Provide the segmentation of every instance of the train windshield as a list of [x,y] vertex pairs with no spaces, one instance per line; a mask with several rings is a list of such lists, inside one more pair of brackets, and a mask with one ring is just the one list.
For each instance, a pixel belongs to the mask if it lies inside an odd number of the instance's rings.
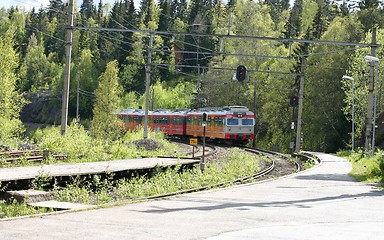
[[239,123],[238,119],[227,119],[227,125],[239,125]]
[[248,125],[252,126],[253,124],[253,119],[249,118],[244,119],[240,120],[242,121],[242,125]]

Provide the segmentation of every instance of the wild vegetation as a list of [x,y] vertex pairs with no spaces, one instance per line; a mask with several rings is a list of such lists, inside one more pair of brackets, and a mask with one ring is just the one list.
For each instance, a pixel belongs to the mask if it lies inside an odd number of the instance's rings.
[[354,177],[359,181],[363,181],[373,183],[379,183],[384,184],[384,160],[383,156],[384,152],[380,151],[373,156],[370,154],[368,154],[361,150],[360,150],[353,153],[345,151],[339,153],[339,155],[348,158],[351,162],[353,168],[350,175]]

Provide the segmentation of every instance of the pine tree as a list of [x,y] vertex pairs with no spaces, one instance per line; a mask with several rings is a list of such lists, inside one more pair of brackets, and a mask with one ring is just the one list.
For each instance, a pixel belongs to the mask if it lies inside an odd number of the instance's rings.
[[90,18],[95,18],[96,14],[96,10],[94,5],[93,0],[83,0],[83,1],[80,7],[80,15],[83,23]]
[[[168,31],[172,24],[172,19],[170,11],[171,9],[171,5],[170,0],[160,0],[160,7],[161,11],[160,13],[158,31]],[[171,44],[172,39],[168,36],[164,36],[162,40],[163,40],[163,44],[162,49],[166,50],[165,51],[160,53],[160,58],[162,63],[169,63],[171,58],[171,54],[170,50],[172,49],[172,42]],[[170,80],[170,73],[169,68],[164,68],[160,69],[159,73],[162,79],[166,80]]]
[[64,9],[63,1],[61,0],[49,0],[49,4],[47,14],[50,21],[51,21],[55,18],[61,18],[65,10]]
[[187,0],[172,0],[171,5],[171,15],[173,19],[179,18],[182,21],[186,22],[187,16],[187,11],[188,5]]
[[286,28],[285,37],[288,38],[294,38],[300,35],[301,29],[301,19],[303,8],[303,0],[295,0],[294,5],[293,5],[289,19],[289,20],[286,24]]
[[276,30],[277,26],[281,20],[281,16],[282,12],[289,9],[289,0],[269,0],[264,2],[269,6],[270,6],[270,14],[275,24],[275,28]]
[[358,7],[359,5],[360,10],[358,13],[359,19],[364,26],[365,26],[365,30],[366,32],[370,30],[374,27],[381,26],[383,26],[383,17],[378,8],[379,6],[380,1],[378,0],[364,0],[360,2],[359,1]]
[[120,106],[120,102],[121,88],[119,84],[118,75],[118,64],[116,60],[108,63],[105,72],[101,75],[99,80],[99,84],[95,92],[95,103],[93,109],[93,118],[91,122],[91,132],[94,137],[108,140],[118,136],[119,130],[118,119],[116,113]]
[[328,18],[326,13],[327,7],[327,6],[324,2],[320,2],[318,5],[318,10],[314,19],[313,26],[313,30],[312,35],[314,39],[320,39],[322,35],[326,30],[328,25]]

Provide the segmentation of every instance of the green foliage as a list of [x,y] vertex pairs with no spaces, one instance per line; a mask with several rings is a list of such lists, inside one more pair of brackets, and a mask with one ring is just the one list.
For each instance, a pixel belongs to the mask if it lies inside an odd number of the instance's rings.
[[[72,109],[76,109],[78,107],[78,111],[82,119],[89,119],[92,115],[93,99],[94,101],[93,93],[97,87],[99,71],[96,69],[96,65],[94,63],[94,57],[90,49],[83,49],[81,52],[80,57],[77,64],[75,64],[74,74],[71,80],[72,80],[71,88],[70,103]],[[77,91],[79,91],[79,102],[77,107]]]
[[120,107],[120,102],[121,88],[118,81],[118,70],[117,61],[109,62],[105,71],[100,77],[99,85],[95,92],[96,97],[95,104],[93,110],[93,118],[91,124],[91,132],[94,137],[107,140],[115,138],[119,133],[120,130],[118,122],[118,118],[115,113]]
[[40,129],[36,130],[33,136],[33,140],[39,147],[41,149],[47,150],[57,154],[67,154],[67,161],[71,162],[104,161],[115,159],[125,159],[136,158],[142,156],[154,156],[170,154],[176,152],[178,148],[164,139],[164,134],[160,132],[150,132],[149,135],[151,139],[161,142],[164,147],[165,148],[154,151],[144,151],[137,149],[132,143],[132,142],[143,138],[143,129],[136,131],[128,131],[118,139],[111,141],[106,141],[93,138],[84,128],[75,121],[74,120],[67,129],[66,135],[62,135],[60,131],[60,127],[49,127],[42,130]]
[[152,86],[152,91],[154,91],[154,109],[173,109],[188,108],[191,104],[191,100],[192,96],[191,93],[194,86],[189,83],[180,83],[176,85],[176,86],[172,88],[168,88],[159,82]]
[[3,218],[9,218],[14,217],[27,215],[31,215],[50,212],[52,211],[52,209],[42,208],[37,208],[30,206],[29,206],[25,203],[18,203],[16,199],[12,199],[9,203],[0,203],[0,219]]
[[69,159],[75,159],[81,157],[88,156],[88,154],[94,154],[91,152],[95,151],[99,152],[101,150],[97,151],[101,147],[92,146],[92,139],[82,126],[75,121],[74,120],[67,129],[66,135],[62,135],[60,131],[60,127],[49,127],[42,130],[38,129],[35,133],[33,137],[34,141],[38,144],[39,148],[42,149],[51,151],[55,153],[66,153]]
[[50,185],[52,180],[52,176],[43,172],[40,172],[39,175],[34,178],[31,182],[30,188],[37,190],[43,190],[48,186]]
[[16,76],[15,72],[18,65],[18,55],[15,51],[12,46],[14,42],[15,28],[11,26],[0,39],[0,87],[0,110],[1,114],[0,121],[0,141],[6,141],[15,137],[19,137],[23,130],[19,116],[21,109],[25,103],[25,99],[23,97],[16,89]]
[[[365,61],[364,56],[372,54],[368,48],[357,48],[356,52],[349,57],[349,67],[346,75],[350,76],[354,78],[354,96],[355,130],[356,139],[360,139],[364,131],[367,112],[367,100],[368,88],[369,68],[369,64]],[[352,98],[352,84],[350,80],[344,79],[342,87],[345,95],[344,100],[345,105],[342,110],[347,119],[351,120]],[[377,32],[377,42],[384,42],[384,31],[380,28]],[[380,45],[377,50],[377,56],[380,60],[384,55],[384,48]],[[378,90],[378,95],[383,86],[383,81],[376,81],[375,86]],[[372,33],[368,33],[363,41],[366,43],[371,43]],[[383,101],[377,100],[377,109],[383,109],[384,105]],[[378,73],[379,79],[382,74],[382,69],[379,64]],[[363,27],[360,23],[357,27],[359,28],[360,32]],[[350,26],[347,30],[351,30]],[[348,20],[352,22],[352,19]]]
[[384,183],[384,159],[382,155],[384,152],[380,151],[376,152],[374,156],[367,154],[363,151],[359,150],[348,157],[352,164],[353,169],[350,174],[351,176],[355,177],[358,181],[375,182],[379,182]]

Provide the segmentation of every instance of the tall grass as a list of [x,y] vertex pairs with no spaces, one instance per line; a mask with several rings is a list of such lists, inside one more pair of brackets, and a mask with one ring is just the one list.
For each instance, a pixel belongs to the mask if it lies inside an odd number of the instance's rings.
[[154,156],[174,153],[179,147],[164,140],[164,134],[160,132],[150,132],[150,138],[154,139],[162,143],[164,147],[155,151],[144,151],[141,149],[136,149],[135,145],[132,142],[143,138],[143,132],[142,128],[137,131],[129,131],[123,134],[114,140],[108,139],[100,139],[92,138],[88,132],[80,125],[74,121],[67,129],[67,133],[63,136],[60,131],[60,127],[51,127],[41,130],[37,130],[33,136],[33,139],[40,149],[47,150],[59,154],[67,154],[68,156],[67,161],[72,162],[103,161],[115,159],[122,159],[137,158],[144,155],[147,156]]
[[[374,156],[363,151],[364,150],[359,150],[349,155],[347,158],[351,161],[353,170],[351,171],[350,175],[356,178],[357,181],[364,181],[369,182],[384,183],[384,159],[382,155],[384,151],[377,151]],[[345,157],[345,152],[344,155]]]
[[20,203],[16,201],[18,200],[13,199],[9,201],[11,202],[9,203],[0,203],[0,218],[7,218],[21,216],[28,215],[32,215],[42,213],[52,212],[53,210],[52,209],[44,208],[37,208],[29,206],[25,203]]

